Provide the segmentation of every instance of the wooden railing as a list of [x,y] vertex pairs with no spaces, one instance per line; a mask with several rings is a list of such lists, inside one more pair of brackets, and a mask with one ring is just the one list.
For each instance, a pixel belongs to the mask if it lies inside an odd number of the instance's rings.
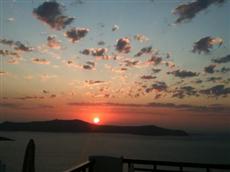
[[[134,159],[123,159],[123,164],[128,164],[128,171],[131,172],[141,171],[156,172],[165,172],[170,171],[181,172],[185,172],[187,168],[191,169],[192,167],[193,171],[195,171],[199,169],[202,169],[207,172],[210,172],[215,169],[222,170],[230,171],[230,163],[229,165],[223,164],[205,164],[195,163],[179,162],[161,161],[142,160]],[[137,165],[142,166],[140,167],[136,167]]]
[[[223,170],[223,172],[229,172],[230,170],[230,164],[206,164],[196,163],[180,162],[160,161],[145,160],[133,159],[129,159],[125,158],[123,159],[123,163],[124,169],[125,169],[129,172],[185,172],[190,170],[197,171],[197,170],[207,172],[211,172],[211,170]],[[65,171],[66,172],[93,172],[93,167],[94,163],[91,161],[87,161],[77,166]],[[127,166],[126,168],[124,167]]]

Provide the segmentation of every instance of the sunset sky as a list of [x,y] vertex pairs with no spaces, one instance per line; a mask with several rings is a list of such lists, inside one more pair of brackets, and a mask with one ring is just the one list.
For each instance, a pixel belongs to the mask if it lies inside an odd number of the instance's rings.
[[37,0],[0,0],[0,54],[1,58],[0,75],[0,121],[21,121],[63,119],[79,119],[91,122],[94,117],[99,117],[101,124],[136,125],[152,124],[166,127],[195,130],[230,131],[230,45],[230,1],[225,0],[97,0],[41,1]]

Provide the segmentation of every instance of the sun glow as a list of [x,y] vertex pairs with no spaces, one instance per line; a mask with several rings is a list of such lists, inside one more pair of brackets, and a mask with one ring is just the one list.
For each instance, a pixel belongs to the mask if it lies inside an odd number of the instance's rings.
[[94,116],[93,121],[95,124],[99,124],[100,122],[100,118],[99,117],[95,117]]

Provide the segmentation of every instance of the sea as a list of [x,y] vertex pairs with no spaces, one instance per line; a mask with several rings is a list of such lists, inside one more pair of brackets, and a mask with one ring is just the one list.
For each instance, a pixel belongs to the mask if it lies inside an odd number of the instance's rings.
[[34,139],[36,147],[35,160],[36,172],[61,172],[87,160],[90,155],[101,155],[139,159],[170,161],[177,161],[201,163],[230,164],[230,135],[208,134],[192,134],[189,136],[184,137],[170,136],[148,136],[119,134],[87,133],[59,133],[37,132],[0,132],[0,136],[15,139],[15,141],[0,141],[0,159],[2,163],[6,164],[6,172],[21,172],[22,170],[23,159],[27,143],[32,138]]

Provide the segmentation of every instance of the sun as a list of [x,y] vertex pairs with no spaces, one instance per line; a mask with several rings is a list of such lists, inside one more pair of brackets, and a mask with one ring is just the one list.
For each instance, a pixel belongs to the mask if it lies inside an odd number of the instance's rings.
[[94,116],[93,121],[95,124],[99,124],[100,120],[100,118],[99,117],[95,117]]

